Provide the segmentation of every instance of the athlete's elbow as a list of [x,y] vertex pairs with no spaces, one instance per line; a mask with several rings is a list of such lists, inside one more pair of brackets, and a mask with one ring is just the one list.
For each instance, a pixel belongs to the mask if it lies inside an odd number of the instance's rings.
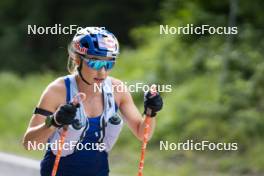
[[143,141],[145,140],[148,141],[151,139],[153,131],[152,130],[147,133],[145,133],[145,131],[144,126],[140,126],[140,124],[137,129],[136,136],[138,140]]
[[30,150],[29,143],[29,141],[24,138],[22,144],[25,150]]
[[[136,136],[139,141],[143,142],[144,140],[148,140],[147,141],[151,140],[152,136],[153,135],[144,136],[144,134],[141,134]],[[145,138],[146,138],[147,139],[145,139]]]
[[142,136],[136,135],[136,136],[139,141],[143,141],[143,137]]
[[33,143],[36,143],[36,141],[34,141],[30,140],[27,134],[25,134],[25,135],[22,142],[23,147],[27,150],[32,150],[32,147],[31,147]]
[[25,149],[29,151],[32,150],[39,150],[38,147],[38,145],[41,143],[37,141],[27,140],[23,140],[23,145]]

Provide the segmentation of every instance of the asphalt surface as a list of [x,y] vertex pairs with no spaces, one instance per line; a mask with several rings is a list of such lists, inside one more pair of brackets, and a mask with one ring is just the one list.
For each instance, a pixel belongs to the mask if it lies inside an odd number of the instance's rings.
[[40,175],[39,172],[39,161],[22,157],[10,154],[2,153],[0,151],[0,176],[36,176]]
[[[39,176],[40,174],[39,169],[40,171],[40,161],[27,158],[10,154],[0,152],[0,176]],[[121,176],[119,175],[110,173],[111,176]]]

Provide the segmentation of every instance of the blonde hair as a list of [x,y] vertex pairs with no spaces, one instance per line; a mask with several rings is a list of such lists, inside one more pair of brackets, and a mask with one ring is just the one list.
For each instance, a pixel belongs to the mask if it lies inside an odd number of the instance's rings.
[[77,71],[78,66],[75,62],[71,56],[68,56],[67,69],[70,74],[75,74]]
[[79,65],[77,64],[76,63],[76,59],[77,59],[79,58],[77,54],[73,53],[71,49],[71,45],[69,45],[68,48],[68,55],[67,70],[68,70],[70,74],[75,74],[77,71],[77,69]]

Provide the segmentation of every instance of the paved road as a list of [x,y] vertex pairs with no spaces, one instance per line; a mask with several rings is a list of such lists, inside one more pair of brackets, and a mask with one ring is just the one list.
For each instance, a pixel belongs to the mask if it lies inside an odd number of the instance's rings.
[[36,176],[40,175],[39,172],[39,161],[22,157],[9,154],[3,153],[0,152],[0,176]]
[[[0,152],[0,176],[39,176],[39,166],[40,162],[39,161],[23,157],[14,155],[12,154],[8,154]],[[116,174],[115,174],[111,174],[111,176],[121,176]]]

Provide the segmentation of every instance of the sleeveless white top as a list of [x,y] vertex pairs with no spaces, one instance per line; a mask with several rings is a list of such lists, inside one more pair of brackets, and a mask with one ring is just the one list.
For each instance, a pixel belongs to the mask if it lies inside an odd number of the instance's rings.
[[[117,140],[123,126],[123,121],[121,117],[116,112],[114,96],[112,89],[112,82],[110,77],[107,77],[102,84],[103,102],[103,112],[100,119],[100,126],[101,128],[100,133],[100,137],[99,142],[104,144],[104,151],[109,152],[112,148]],[[89,129],[89,120],[87,120],[88,117],[86,116],[83,103],[80,103],[80,108],[77,109],[76,117],[74,118],[78,119],[81,124],[81,129],[77,130],[72,127],[73,126],[69,124],[67,134],[65,138],[64,144],[68,144],[72,146],[76,145],[81,141],[84,136],[85,132]],[[67,98],[66,99],[67,103],[70,103],[75,96],[79,93],[75,77],[77,75],[69,75],[64,77],[65,81]],[[50,144],[56,143],[60,140],[60,136],[63,130],[62,128],[58,128],[49,139]],[[75,152],[75,148],[69,147],[65,147],[62,151],[62,156],[66,156]],[[121,120],[120,124],[113,124],[109,122],[109,118],[118,115]],[[56,156],[57,152],[55,148],[59,148],[54,146],[53,150],[51,146],[52,151]]]

